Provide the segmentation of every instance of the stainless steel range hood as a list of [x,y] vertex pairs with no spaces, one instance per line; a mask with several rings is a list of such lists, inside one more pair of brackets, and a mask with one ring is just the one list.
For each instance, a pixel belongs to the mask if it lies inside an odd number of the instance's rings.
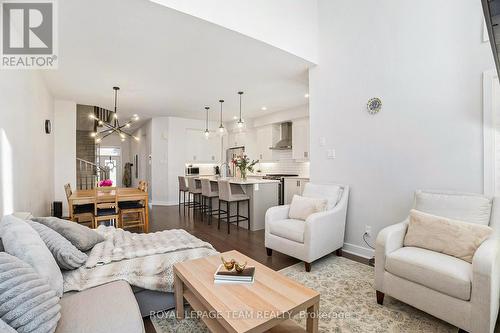
[[292,122],[285,122],[280,125],[281,129],[281,139],[272,147],[270,147],[270,149],[275,150],[288,150],[292,149]]

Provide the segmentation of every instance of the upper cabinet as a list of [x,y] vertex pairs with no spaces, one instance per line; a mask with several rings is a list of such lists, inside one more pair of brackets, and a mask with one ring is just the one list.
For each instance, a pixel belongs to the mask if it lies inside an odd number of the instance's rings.
[[280,130],[279,125],[268,125],[261,127],[257,128],[256,133],[257,138],[256,139],[256,159],[263,162],[270,161],[274,161],[273,151],[269,148],[275,145],[280,138]]
[[220,159],[220,148],[221,150],[220,137],[212,132],[208,139],[204,135],[203,131],[195,129],[186,129],[185,154],[185,158],[186,162],[191,163],[218,163]]
[[310,129],[309,118],[303,118],[305,119],[294,120],[292,126],[292,155],[293,159],[302,161],[309,160],[310,145],[310,141],[309,137]]

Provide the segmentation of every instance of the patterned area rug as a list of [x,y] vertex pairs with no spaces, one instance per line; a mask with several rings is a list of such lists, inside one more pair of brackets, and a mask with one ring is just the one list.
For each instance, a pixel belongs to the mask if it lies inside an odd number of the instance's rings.
[[[354,333],[371,332],[379,333],[392,332],[424,333],[433,332],[457,332],[457,328],[412,307],[387,296],[384,301],[384,306],[379,306],[376,302],[374,286],[374,268],[342,257],[331,255],[313,263],[311,273],[306,273],[302,262],[279,271],[283,274],[321,293],[320,304],[320,312],[322,316],[319,322],[319,332],[350,332]],[[175,320],[174,311],[169,311],[150,318],[158,333],[185,332],[209,332],[203,322],[188,314],[187,319],[180,321]],[[305,327],[305,320],[298,317],[294,319]]]

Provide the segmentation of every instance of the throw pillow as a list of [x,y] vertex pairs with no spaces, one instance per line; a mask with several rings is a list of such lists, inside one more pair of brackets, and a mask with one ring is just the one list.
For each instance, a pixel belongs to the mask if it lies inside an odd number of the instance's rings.
[[404,239],[404,246],[409,246],[418,247],[453,256],[471,263],[475,252],[482,242],[488,238],[493,233],[493,229],[488,226],[475,223],[470,223],[437,216],[421,212],[413,209],[410,214],[408,229]]
[[10,215],[2,218],[0,225],[0,236],[6,252],[14,256],[31,265],[39,275],[47,280],[51,287],[60,298],[63,293],[63,280],[61,272],[54,258],[49,250],[38,234],[27,222]]
[[[6,253],[0,253],[0,316],[4,322],[18,332],[43,333],[50,333],[55,332],[57,324],[61,316],[60,311],[59,299],[55,292],[49,285],[46,280],[39,275],[30,265],[17,258]],[[5,332],[0,325],[0,332]]]
[[73,244],[78,249],[85,252],[93,248],[98,243],[104,241],[104,238],[95,231],[87,227],[82,226],[77,223],[53,217],[36,217],[31,219],[52,229],[57,232]]
[[291,202],[289,212],[289,218],[294,219],[306,220],[310,215],[319,212],[326,210],[328,202],[327,199],[314,198],[310,198],[297,195],[294,195]]
[[81,267],[87,260],[87,255],[79,250],[70,242],[58,233],[44,225],[33,221],[27,221],[35,231],[37,231],[39,235],[49,249],[60,268],[67,270],[72,270]]

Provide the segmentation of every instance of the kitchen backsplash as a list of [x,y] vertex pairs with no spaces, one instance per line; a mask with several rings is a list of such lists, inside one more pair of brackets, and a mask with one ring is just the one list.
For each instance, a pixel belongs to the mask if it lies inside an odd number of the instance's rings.
[[[272,173],[276,173],[297,174],[304,177],[309,177],[309,162],[304,162],[296,161],[292,159],[292,152],[288,150],[282,151],[275,151],[275,156],[278,155],[278,160],[275,162],[266,162],[258,163],[255,168],[255,174],[259,169],[263,175]],[[196,167],[199,167],[200,171],[200,175],[214,175],[214,167],[218,164],[192,164]]]
[[263,162],[256,165],[255,171],[260,170],[262,174],[276,173],[297,174],[304,177],[309,177],[309,162],[303,162],[297,161],[292,159],[292,150],[285,150],[281,151],[274,151],[275,156],[278,155],[278,161],[274,162]]

